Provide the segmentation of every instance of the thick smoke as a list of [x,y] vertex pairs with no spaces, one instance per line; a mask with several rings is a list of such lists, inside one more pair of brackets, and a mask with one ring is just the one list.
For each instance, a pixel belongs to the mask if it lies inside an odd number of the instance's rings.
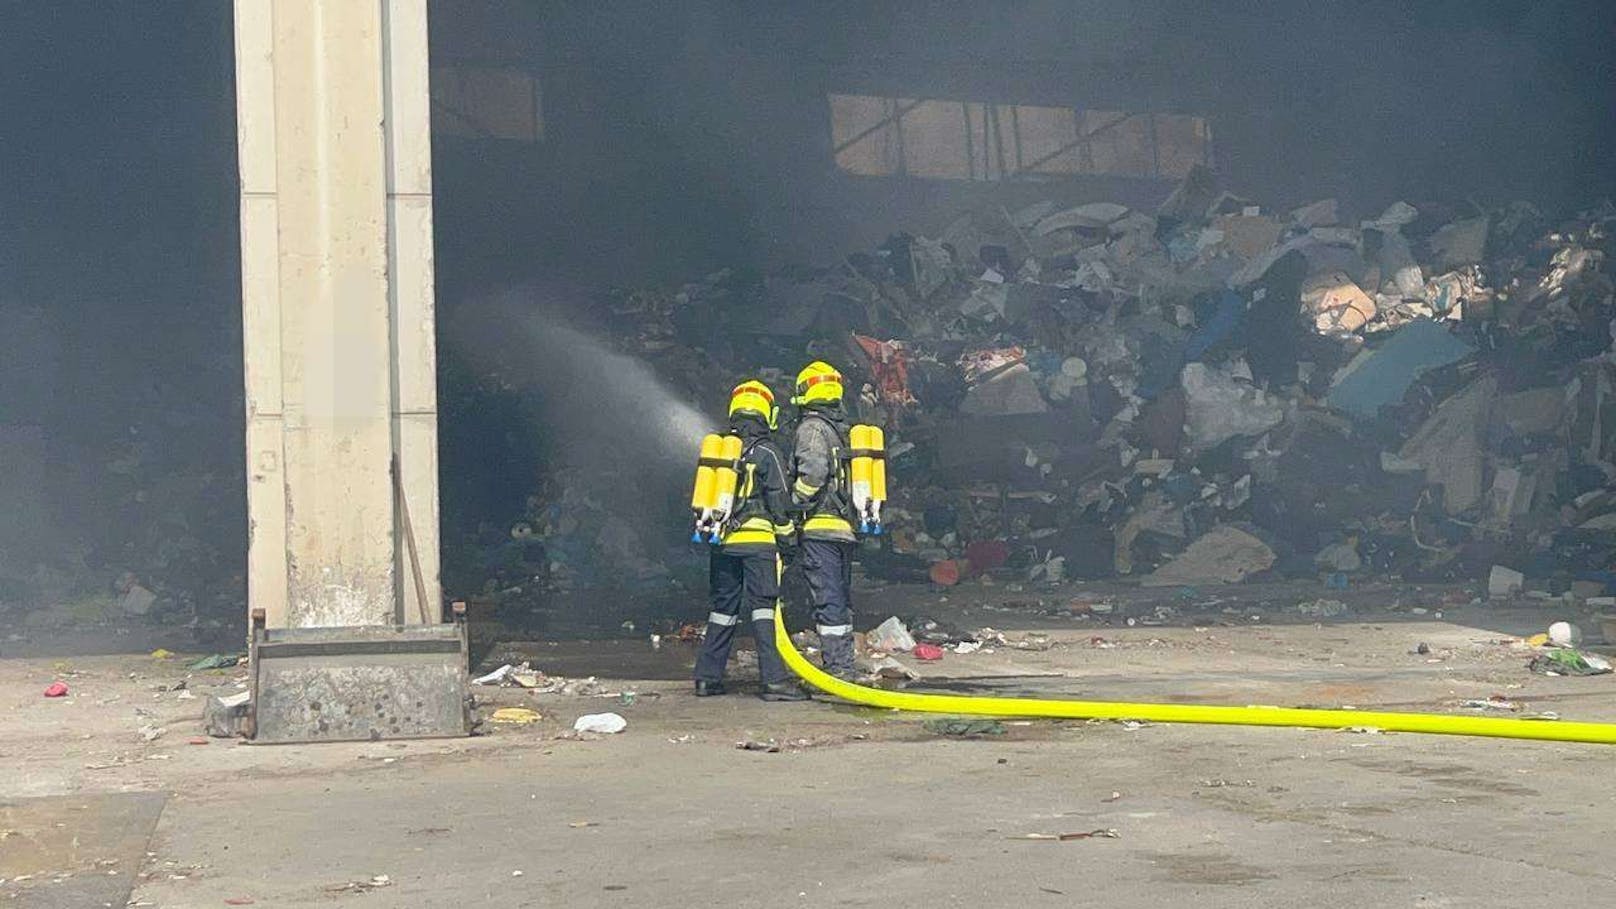
[[661,381],[645,363],[614,350],[567,321],[562,312],[581,309],[569,290],[512,292],[484,303],[458,306],[440,329],[449,353],[515,390],[526,404],[531,422],[527,428],[550,468],[579,468],[591,481],[590,495],[637,521],[683,520],[682,498],[699,439],[717,424]]

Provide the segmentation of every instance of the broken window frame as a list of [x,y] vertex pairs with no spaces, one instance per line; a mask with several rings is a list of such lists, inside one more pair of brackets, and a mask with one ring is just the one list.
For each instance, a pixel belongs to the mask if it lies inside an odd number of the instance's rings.
[[[832,143],[831,154],[839,170],[856,176],[952,179],[985,182],[1010,179],[1067,179],[1075,177],[1127,177],[1168,180],[1180,179],[1194,163],[1212,166],[1214,145],[1211,123],[1202,115],[1162,111],[1119,111],[942,99],[832,93],[827,98]],[[959,148],[964,156],[959,174],[915,173],[910,161],[911,132],[905,129],[905,119],[930,104],[958,105],[963,126]],[[1142,120],[1148,161],[1142,168],[1103,167],[1096,163],[1095,144],[1128,125]],[[1021,120],[1024,109],[1069,112],[1072,138],[1028,162],[1027,158],[1028,135]],[[837,136],[837,98],[879,101],[886,110],[876,122],[861,126],[845,138]],[[1200,140],[1172,153],[1172,161],[1185,163],[1163,170],[1162,121],[1167,117],[1188,119]],[[873,169],[860,169],[845,153],[887,132],[887,152],[872,156],[876,163]],[[1111,116],[1097,128],[1085,130],[1086,121],[1093,115]],[[1057,169],[1046,166],[1068,155],[1074,160],[1073,166]]]

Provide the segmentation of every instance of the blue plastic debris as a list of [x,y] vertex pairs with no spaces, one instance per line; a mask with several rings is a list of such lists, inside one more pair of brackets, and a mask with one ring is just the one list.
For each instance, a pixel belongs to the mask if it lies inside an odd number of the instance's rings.
[[1326,400],[1329,406],[1358,418],[1371,419],[1377,415],[1381,407],[1401,401],[1411,385],[1425,372],[1463,359],[1473,348],[1452,335],[1442,323],[1419,319],[1399,329],[1379,348],[1356,359],[1330,390]]

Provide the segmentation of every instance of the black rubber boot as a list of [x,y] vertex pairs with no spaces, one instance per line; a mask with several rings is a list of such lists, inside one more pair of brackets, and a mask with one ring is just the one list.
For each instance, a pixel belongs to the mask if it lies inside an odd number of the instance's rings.
[[697,697],[702,697],[717,696],[726,694],[726,687],[722,681],[702,680],[699,679],[695,681],[695,693]]
[[760,699],[767,701],[787,702],[810,700],[810,695],[798,684],[791,681],[764,683],[761,687],[759,694]]
[[824,635],[821,641],[821,661],[824,671],[837,678],[846,681],[857,681],[857,674],[854,667],[854,645],[851,635]]

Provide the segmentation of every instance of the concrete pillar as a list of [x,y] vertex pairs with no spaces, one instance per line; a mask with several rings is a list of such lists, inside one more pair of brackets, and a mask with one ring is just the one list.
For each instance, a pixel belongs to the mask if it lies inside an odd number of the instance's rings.
[[[236,0],[235,11],[249,522],[248,586],[250,607],[265,609],[272,628],[438,621],[438,520],[429,99],[425,0]],[[398,465],[404,509],[394,485],[393,466]],[[414,531],[413,560],[404,527]]]

